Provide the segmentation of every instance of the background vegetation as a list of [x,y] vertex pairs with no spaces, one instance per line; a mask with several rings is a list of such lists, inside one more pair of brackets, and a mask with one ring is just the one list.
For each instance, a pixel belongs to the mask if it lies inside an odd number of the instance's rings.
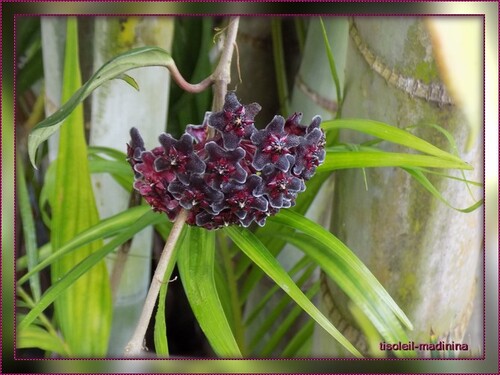
[[[147,144],[156,145],[155,137],[163,129],[178,135],[187,123],[200,123],[211,102],[210,91],[195,95],[168,88],[168,77],[154,71],[150,79],[128,71],[140,88],[139,94],[122,82],[114,81],[102,86],[61,128],[58,143],[42,144],[38,152],[38,172],[29,167],[27,156],[27,135],[44,116],[43,106],[51,113],[80,87],[78,64],[86,81],[106,61],[137,46],[168,42],[160,46],[171,53],[183,75],[196,83],[211,73],[218,58],[209,59],[216,49],[216,27],[226,27],[227,19],[181,18],[160,21],[146,18],[79,19],[80,45],[75,22],[70,29],[65,20],[27,18],[20,23],[18,91],[18,198],[22,228],[17,245],[19,350],[27,356],[120,356],[128,337],[117,333],[133,331],[150,279],[150,259],[154,259],[171,228],[163,216],[151,213],[147,207],[129,203],[132,176],[123,155],[128,128],[138,121],[148,132]],[[310,220],[304,216],[316,196],[328,203],[333,185],[330,175],[334,170],[357,168],[369,192],[374,182],[363,170],[370,167],[399,167],[426,190],[417,195],[444,199],[428,174],[447,169],[467,170],[471,168],[455,155],[460,149],[451,133],[433,124],[432,134],[440,149],[403,130],[387,125],[380,116],[365,120],[345,118],[349,92],[344,75],[351,68],[338,68],[339,61],[346,61],[349,31],[348,20],[332,20],[323,28],[317,19],[248,19],[241,23],[238,45],[239,72],[233,72],[232,82],[243,102],[259,101],[272,113],[304,112],[306,121],[316,113],[322,113],[330,149],[324,166],[308,186],[294,210],[282,212],[261,229],[249,231],[232,228],[214,233],[188,228],[177,250],[178,273],[195,319],[191,318],[179,282],[165,283],[146,346],[153,355],[307,357],[319,352],[314,346],[315,319],[352,354],[374,355],[363,342],[353,342],[359,349],[354,349],[342,338],[347,332],[314,307],[310,301],[325,303],[320,294],[322,280],[331,279],[354,303],[347,315],[355,318],[368,340],[408,340],[409,320],[399,306],[405,299],[393,299],[354,253],[326,229],[332,203],[318,205],[329,210],[309,209]],[[351,129],[368,137],[353,142],[338,138],[338,129]],[[461,191],[476,184],[466,174],[452,175]],[[127,242],[142,229],[153,226],[156,232],[143,234],[146,243]],[[102,128],[117,128],[108,136],[110,144],[102,145]],[[176,337],[175,328],[182,327],[181,337],[193,336],[192,346]],[[394,232],[385,226],[376,230],[383,237],[391,237]],[[118,206],[106,209],[108,201],[117,195]],[[399,145],[400,149],[385,150],[384,142]],[[473,211],[482,203],[474,201],[464,211]],[[267,284],[265,274],[285,290]],[[107,175],[107,180],[89,179],[97,173]],[[287,241],[301,250],[282,249]],[[155,40],[155,35],[173,36],[170,47],[166,36]],[[150,94],[155,98],[139,102],[139,97]],[[360,207],[354,213],[368,213],[368,207]],[[39,271],[51,263],[50,274]],[[443,108],[432,103],[434,111],[443,112]],[[92,334],[88,327],[93,327],[100,335]],[[336,193],[338,203],[345,193]],[[415,101],[405,93],[405,101]],[[306,82],[307,75],[317,81]],[[108,268],[101,260],[107,256]],[[136,67],[145,62],[138,58]],[[85,203],[83,208],[70,206]],[[61,203],[60,196],[70,198]],[[346,355],[339,351],[329,355]],[[310,99],[299,100],[301,94]]]

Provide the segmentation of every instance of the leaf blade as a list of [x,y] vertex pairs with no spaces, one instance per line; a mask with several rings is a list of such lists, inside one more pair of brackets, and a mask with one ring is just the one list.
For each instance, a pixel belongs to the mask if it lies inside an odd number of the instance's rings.
[[388,152],[366,152],[362,151],[342,152],[337,152],[327,151],[324,163],[318,167],[317,172],[328,172],[341,169],[356,168],[383,167],[426,167],[430,168],[461,169],[472,169],[472,167],[466,163],[444,159],[434,156]]
[[323,122],[321,127],[325,130],[342,129],[348,129],[358,131],[393,143],[402,145],[421,152],[447,160],[455,161],[467,165],[457,156],[449,153],[406,131],[384,123],[376,121],[364,119],[338,119]]
[[39,315],[43,311],[63,292],[86,272],[93,267],[109,253],[132,237],[136,233],[148,226],[156,224],[165,219],[161,216],[149,211],[130,226],[129,231],[123,232],[118,235],[100,249],[96,251],[83,260],[60,279],[49,287],[36,304],[20,322],[18,328],[20,330],[24,329],[33,323],[33,322]]
[[[51,245],[54,251],[72,239],[75,235],[97,223],[99,219],[88,168],[87,150],[84,132],[83,107],[79,104],[67,118],[68,126],[61,129],[59,141],[58,158],[56,170],[56,193],[51,203],[53,215],[52,220]],[[100,262],[75,282],[54,301],[55,314],[62,333],[74,356],[102,356],[106,355],[111,327],[112,308],[110,283],[105,262]],[[76,18],[68,18],[63,78],[62,100],[68,98],[77,86],[81,86],[81,75],[79,63],[79,50]],[[79,252],[72,252],[51,265],[52,282],[56,282],[87,256],[91,254],[101,246],[100,240],[79,248]],[[73,322],[80,322],[76,326]]]
[[[36,126],[28,136],[28,152],[31,163],[36,168],[35,160],[36,152],[40,144],[46,140],[59,129],[63,122],[74,110],[80,103],[84,100],[96,89],[104,83],[112,79],[128,77],[123,75],[126,71],[140,67],[149,66],[163,66],[167,67],[171,65],[173,61],[169,54],[161,48],[155,47],[140,47],[121,54],[111,60],[105,64],[82,86],[78,90],[72,91],[73,95],[54,113],[45,119]],[[136,88],[132,81],[126,80],[129,84]]]
[[303,293],[277,261],[263,245],[257,237],[249,231],[234,227],[227,227],[224,230],[240,249],[272,279],[323,328],[352,354],[357,357],[361,357],[360,353],[316,307]]
[[214,279],[215,245],[215,235],[213,231],[208,231],[202,228],[189,227],[187,237],[178,255],[178,266],[184,288],[190,304],[199,324],[217,355],[230,358],[242,356],[219,298]]

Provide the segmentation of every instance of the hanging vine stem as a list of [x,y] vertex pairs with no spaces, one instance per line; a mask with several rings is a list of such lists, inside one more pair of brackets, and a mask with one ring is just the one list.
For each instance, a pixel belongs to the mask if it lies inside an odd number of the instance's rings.
[[[187,217],[187,211],[181,210],[170,232],[153,277],[137,326],[131,339],[125,347],[124,354],[127,357],[136,357],[140,355],[144,348],[144,338],[151,318],[164,276],[172,255],[173,251],[181,233]],[[214,87],[214,96],[212,110],[217,111],[222,110],[225,96],[227,92],[227,86],[230,82],[230,72],[231,64],[239,23],[239,17],[231,17],[227,29],[224,45],[219,62],[213,74],[202,82],[204,86],[208,87],[207,82],[211,82]],[[177,69],[169,69],[175,80],[180,87],[189,92],[200,92],[198,87],[193,91],[191,85],[183,85],[184,80]]]

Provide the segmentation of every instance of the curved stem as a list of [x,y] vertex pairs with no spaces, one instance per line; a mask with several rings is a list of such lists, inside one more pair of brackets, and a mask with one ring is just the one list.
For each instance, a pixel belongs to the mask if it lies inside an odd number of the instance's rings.
[[138,356],[143,351],[143,342],[161,286],[164,281],[163,278],[166,270],[171,259],[172,254],[185,222],[187,218],[187,211],[181,210],[170,232],[153,277],[138,324],[131,339],[125,348],[124,355],[130,357]]
[[199,93],[203,91],[213,84],[214,80],[212,76],[207,77],[202,81],[196,84],[192,84],[186,81],[181,74],[178,69],[174,62],[171,63],[166,66],[171,75],[171,77],[177,84],[180,88],[187,92],[192,93]]

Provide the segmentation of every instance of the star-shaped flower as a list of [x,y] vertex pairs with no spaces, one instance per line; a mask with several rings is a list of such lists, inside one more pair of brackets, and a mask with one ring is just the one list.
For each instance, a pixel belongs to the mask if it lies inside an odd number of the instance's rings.
[[222,190],[225,196],[225,199],[219,203],[214,205],[214,209],[221,211],[227,207],[232,212],[240,219],[245,219],[248,213],[255,210],[264,211],[268,210],[268,201],[262,196],[257,196],[253,194],[254,190],[262,183],[262,179],[256,175],[251,175],[245,183],[229,183],[224,186]]
[[194,153],[193,144],[193,137],[187,133],[183,134],[179,141],[177,140],[170,135],[163,133],[159,138],[161,144],[164,150],[164,155],[156,159],[154,164],[155,168],[158,172],[170,173],[171,177],[168,182],[172,182],[174,180],[174,176],[184,183],[188,181],[190,175],[203,173],[205,169],[205,165],[201,159]]
[[277,208],[286,208],[294,205],[294,201],[298,193],[305,190],[305,185],[301,179],[290,174],[290,172],[284,172],[271,166],[267,166],[262,172],[263,183],[256,188],[254,192],[255,196],[265,195],[268,199],[272,207]]
[[324,149],[325,143],[325,139],[323,131],[319,127],[321,120],[320,116],[315,116],[312,121],[311,125],[307,129],[307,134],[303,137],[300,138],[300,144],[297,148],[296,160],[293,169],[294,174],[301,177],[305,180],[310,179],[314,174],[317,168],[324,160],[326,154]]
[[239,219],[229,210],[224,210],[216,214],[212,214],[206,211],[199,212],[196,217],[196,225],[211,230],[231,225],[239,224]]
[[256,148],[253,164],[256,170],[260,171],[268,164],[274,165],[283,172],[286,172],[294,162],[294,158],[292,154],[292,149],[299,145],[299,137],[289,134],[284,131],[284,127],[285,121],[283,117],[279,116],[275,116],[273,120],[264,129],[254,133],[251,137],[251,141],[255,144]]
[[222,111],[213,113],[209,116],[209,125],[220,131],[223,139],[224,147],[229,150],[235,149],[238,145],[241,139],[248,137],[256,130],[254,124],[254,118],[261,108],[260,104],[254,103],[247,105],[242,105],[238,100],[234,92],[228,92],[225,98],[225,102]]
[[168,191],[172,194],[174,198],[178,200],[180,205],[187,210],[190,210],[194,208],[207,210],[212,213],[217,213],[213,208],[214,205],[219,203],[224,199],[224,195],[221,191],[213,189],[208,185],[205,182],[202,177],[192,174],[186,184],[176,180],[169,184]]
[[245,151],[239,147],[233,150],[227,151],[212,141],[205,144],[205,149],[207,153],[207,157],[205,161],[206,166],[205,175],[206,182],[212,187],[218,189],[225,184],[232,180],[242,183],[247,179],[247,173],[240,164],[241,161],[245,155]]
[[287,133],[292,134],[299,136],[303,136],[306,132],[307,127],[305,125],[301,125],[300,122],[302,120],[303,114],[299,112],[295,112],[295,113],[287,118],[284,125],[284,129]]

